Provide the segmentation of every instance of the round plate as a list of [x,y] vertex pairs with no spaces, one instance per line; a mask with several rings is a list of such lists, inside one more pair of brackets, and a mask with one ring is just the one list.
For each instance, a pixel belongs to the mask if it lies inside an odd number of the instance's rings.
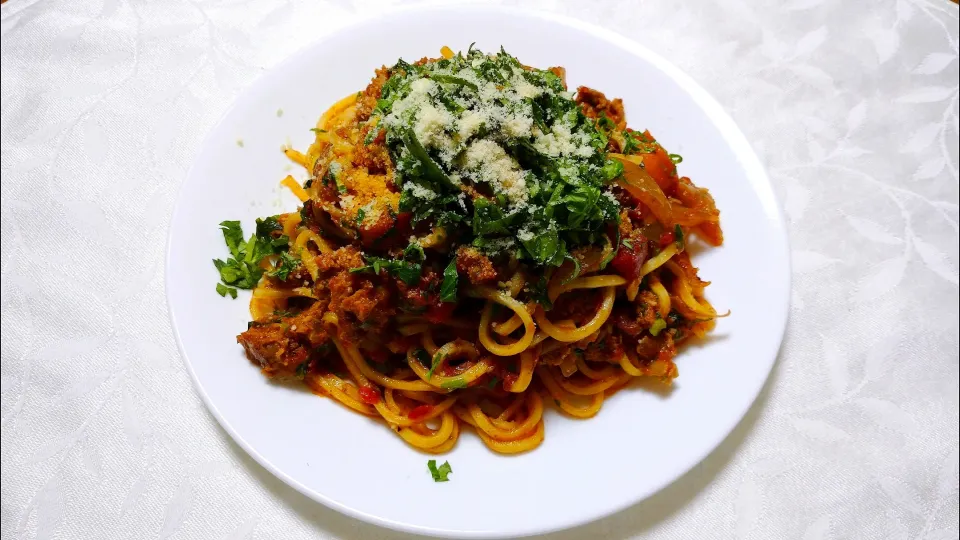
[[[477,538],[522,536],[575,526],[610,514],[649,496],[683,474],[715,448],[741,419],[765,382],[775,360],[787,318],[789,282],[788,245],[781,213],[762,167],[740,130],[711,97],[678,69],[641,46],[599,28],[550,15],[481,7],[410,9],[363,22],[315,42],[260,78],[236,103],[204,143],[181,191],[170,229],[166,274],[171,321],[189,371],[210,410],[232,437],[264,467],[306,495],[344,513],[382,526],[424,534]],[[726,243],[717,249],[691,247],[714,306],[733,315],[720,321],[713,335],[700,344],[684,348],[677,359],[680,375],[667,395],[629,387],[605,402],[596,418],[576,421],[548,411],[545,443],[530,453],[508,457],[493,453],[468,429],[447,458],[454,469],[449,483],[434,483],[426,467],[428,456],[412,449],[383,425],[295,387],[270,383],[245,357],[235,338],[249,320],[246,291],[235,301],[214,292],[217,275],[210,259],[228,255],[217,225],[223,219],[241,219],[249,234],[255,217],[295,210],[298,202],[277,185],[293,168],[279,150],[286,141],[303,150],[314,139],[309,127],[337,99],[364,88],[380,65],[438,55],[441,45],[465,51],[473,41],[484,52],[504,48],[529,66],[566,66],[569,86],[587,85],[624,100],[630,126],[650,130],[666,148],[685,157],[679,171],[712,192],[721,211]]]

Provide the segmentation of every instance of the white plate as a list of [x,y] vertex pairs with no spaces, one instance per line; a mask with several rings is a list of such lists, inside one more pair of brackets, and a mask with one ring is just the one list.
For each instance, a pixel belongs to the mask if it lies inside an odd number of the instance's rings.
[[[473,7],[447,7],[403,11],[360,23],[312,44],[266,74],[243,95],[206,140],[183,186],[171,226],[167,260],[167,291],[172,323],[188,368],[204,400],[222,425],[260,464],[309,497],[352,516],[387,527],[425,534],[476,538],[521,536],[575,526],[618,511],[647,497],[683,474],[715,448],[741,419],[761,389],[776,358],[788,314],[789,258],[784,224],[770,184],[742,133],[714,100],[678,69],[644,48],[610,32],[567,19],[521,11]],[[548,412],[545,443],[527,454],[507,458],[489,451],[470,430],[463,434],[455,450],[446,456],[454,470],[448,483],[433,483],[426,466],[427,456],[412,449],[382,425],[350,412],[330,400],[267,381],[245,357],[234,336],[246,328],[248,293],[235,300],[221,298],[213,291],[217,276],[210,259],[227,255],[217,222],[240,218],[249,233],[254,217],[295,209],[296,201],[277,187],[291,167],[279,150],[284,141],[306,149],[317,117],[337,99],[365,87],[377,66],[437,55],[442,45],[465,50],[473,41],[484,51],[506,50],[532,66],[566,66],[570,87],[584,84],[624,99],[631,127],[649,130],[671,151],[685,156],[679,172],[711,190],[721,211],[726,242],[721,249],[702,249],[693,259],[711,285],[707,295],[719,310],[733,310],[705,345],[685,348],[677,359],[680,375],[669,397],[631,388],[606,401],[596,418],[576,421]]]

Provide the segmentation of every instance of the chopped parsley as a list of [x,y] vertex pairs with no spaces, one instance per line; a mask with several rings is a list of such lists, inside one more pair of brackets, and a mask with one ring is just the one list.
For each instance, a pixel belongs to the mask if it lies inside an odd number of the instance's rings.
[[371,272],[378,275],[383,271],[390,275],[395,276],[409,286],[415,284],[419,281],[423,267],[418,263],[401,260],[394,260],[386,259],[374,256],[364,256],[365,260],[368,264],[364,266],[351,269],[351,273]]
[[569,254],[568,253],[566,259],[572,262],[574,266],[574,269],[567,278],[564,279],[561,284],[564,285],[568,283],[579,276],[581,272],[581,264],[579,260],[575,257]]
[[435,460],[432,459],[427,462],[428,469],[432,477],[435,482],[445,482],[449,480],[448,475],[453,472],[448,460],[438,467]]
[[285,281],[293,270],[300,265],[300,260],[291,255],[288,251],[284,251],[279,254],[279,262],[273,270],[267,272],[268,275],[275,277],[283,281]]
[[624,142],[623,153],[628,155],[633,154],[647,154],[656,152],[659,145],[656,141],[648,141],[644,140],[643,135],[634,131],[623,131]]
[[234,300],[237,296],[237,289],[233,287],[228,287],[221,283],[216,283],[216,291],[220,296],[225,297],[228,293]]
[[444,356],[438,352],[433,358],[432,361],[431,366],[426,376],[427,380],[431,379],[436,368],[443,362]]
[[279,261],[268,274],[285,280],[292,269],[299,264],[299,260],[292,258],[287,251],[289,240],[285,235],[274,236],[275,232],[281,229],[276,216],[257,220],[256,232],[245,241],[240,221],[224,221],[220,223],[221,231],[231,256],[225,260],[214,259],[213,263],[219,274],[221,282],[215,290],[222,296],[229,294],[232,298],[236,298],[236,289],[253,289],[266,271],[259,265],[266,256],[279,255]]
[[475,92],[479,91],[478,85],[465,79],[459,77],[448,75],[438,74],[436,75],[432,75],[430,78],[438,82],[449,83],[462,86],[465,86]]
[[431,362],[430,357],[426,350],[422,348],[418,348],[414,353],[414,357],[425,367],[431,367]]
[[608,117],[605,112],[601,112],[597,120],[597,125],[605,131],[609,131],[615,129],[616,125],[613,120]]
[[613,248],[604,258],[600,263],[600,270],[604,270],[608,265],[616,256],[619,252],[621,244],[621,235],[618,227],[616,231],[615,242],[613,242]]
[[296,378],[301,380],[305,378],[306,373],[309,366],[309,361],[305,361],[297,366],[295,373]]
[[674,164],[680,164],[683,160],[682,156],[678,154],[669,154],[668,156]]
[[456,258],[454,257],[448,264],[443,273],[444,277],[441,287],[440,294],[440,300],[443,302],[456,302],[458,285],[458,275],[456,265]]
[[682,229],[679,224],[675,224],[674,229],[674,236],[676,245],[679,251],[684,250],[685,246],[684,234]]
[[549,278],[545,275],[540,277],[539,281],[531,287],[529,292],[534,301],[541,305],[546,310],[552,309],[552,303],[549,298],[548,291]]
[[415,262],[421,263],[425,260],[426,256],[422,246],[417,242],[412,242],[404,249],[403,256],[406,259]]

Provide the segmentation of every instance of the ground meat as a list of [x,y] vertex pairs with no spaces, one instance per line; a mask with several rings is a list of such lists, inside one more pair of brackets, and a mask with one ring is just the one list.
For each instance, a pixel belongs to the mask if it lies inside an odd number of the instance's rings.
[[572,375],[576,370],[575,359],[576,361],[576,355],[572,346],[564,346],[545,354],[541,358],[541,362],[546,365],[555,366],[560,367],[562,372],[565,377]]
[[617,328],[623,333],[633,337],[639,336],[643,332],[650,328],[656,319],[657,313],[656,309],[658,305],[657,297],[651,291],[642,291],[638,297],[638,301],[634,304],[626,306],[618,306],[614,311],[612,318]]
[[237,337],[237,341],[243,346],[249,358],[259,364],[263,373],[269,377],[293,376],[299,366],[308,360],[312,352],[330,340],[320,321],[320,316],[325,309],[324,305],[317,302],[299,314],[287,317],[282,317],[270,322],[255,322],[244,332]]
[[287,277],[288,278],[282,282],[288,287],[308,286],[309,282],[312,278],[307,268],[303,264],[299,264],[290,271]]
[[648,364],[658,360],[672,364],[672,359],[676,356],[677,352],[673,338],[669,333],[663,332],[658,337],[646,336],[638,341],[635,349],[641,364]]
[[360,121],[366,121],[371,115],[376,106],[377,102],[381,96],[382,87],[389,78],[390,74],[388,68],[384,66],[375,71],[374,77],[360,96],[357,103],[357,116]]
[[621,99],[608,100],[602,92],[583,86],[578,88],[575,100],[581,107],[585,115],[591,118],[598,118],[602,112],[606,117],[613,121],[618,129],[622,130],[626,128],[626,122],[623,104]]
[[621,210],[619,227],[622,249],[627,245],[632,246],[632,249],[628,248],[639,261],[641,265],[648,259],[652,251],[651,246],[651,242],[643,233],[641,229],[643,222],[642,214],[645,210],[642,206],[641,202],[638,207],[627,210]]
[[619,335],[611,334],[602,339],[590,344],[585,351],[585,360],[592,362],[601,362],[618,363],[623,353],[623,346],[622,339]]
[[373,129],[378,131],[374,139],[368,144],[360,144],[355,147],[355,153],[353,157],[353,164],[358,167],[365,167],[369,174],[384,175],[391,169],[392,165],[385,143],[385,138],[386,130],[380,129],[376,126],[366,126],[361,129],[361,133],[365,141],[370,130]]
[[396,282],[401,300],[401,308],[411,312],[421,312],[434,305],[439,302],[438,295],[442,281],[442,276],[433,270],[428,268],[423,271],[419,282],[413,286],[409,286],[399,279]]
[[368,218],[358,226],[361,242],[366,247],[371,247],[375,245],[382,239],[391,232],[396,233],[397,221],[395,217],[389,213],[381,210],[374,218]]
[[489,282],[496,279],[498,275],[491,261],[476,249],[472,247],[464,246],[457,249],[456,260],[456,266],[459,273],[467,275],[471,284],[477,285]]
[[[625,208],[620,211],[620,219],[618,227],[621,239],[630,237],[634,230],[635,226],[630,216],[630,211]],[[621,202],[621,206],[625,206],[623,202]]]
[[[320,200],[333,202],[338,200],[339,195],[336,184],[328,173],[334,156],[332,146],[328,146],[320,152],[312,172],[318,195]],[[306,202],[312,202],[312,198],[311,200]]]
[[337,313],[339,319],[349,320],[353,319],[361,323],[366,323],[374,316],[383,318],[387,310],[393,312],[393,307],[388,307],[390,295],[386,287],[375,287],[371,280],[361,278],[356,274],[348,272],[340,272],[329,281],[331,295],[330,310]]
[[315,289],[321,289],[329,295],[329,304],[327,309],[337,315],[338,323],[338,337],[352,343],[358,342],[365,332],[375,332],[385,327],[396,313],[396,308],[392,299],[392,288],[387,286],[388,278],[384,275],[375,275],[370,272],[353,272],[349,270],[365,266],[366,262],[355,247],[345,246],[331,253],[318,256],[316,260],[321,274],[317,280]]
[[311,351],[297,340],[287,337],[282,323],[271,323],[262,325],[255,325],[238,336],[237,340],[244,348],[249,358],[259,364],[263,373],[269,377],[293,375],[299,365],[306,361]]
[[579,325],[589,320],[595,315],[602,300],[600,289],[584,289],[573,291],[567,294],[561,295],[554,304],[549,313],[550,319],[555,322],[566,320],[570,320]]

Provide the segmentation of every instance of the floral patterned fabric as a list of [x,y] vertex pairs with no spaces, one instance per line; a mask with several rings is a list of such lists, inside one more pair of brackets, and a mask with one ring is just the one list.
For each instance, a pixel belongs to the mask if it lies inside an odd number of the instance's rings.
[[[530,1],[521,4],[594,22],[644,43],[690,73],[729,110],[764,160],[789,220],[795,274],[791,318],[778,363],[761,397],[735,432],[699,466],[660,493],[617,515],[550,538],[858,539],[947,540],[958,538],[958,127],[958,9],[946,0],[829,1],[825,0]],[[175,196],[201,140],[237,95],[262,72],[317,36],[319,20],[328,29],[397,3],[342,0],[9,0],[0,9],[2,37],[2,437],[2,538],[387,538],[401,535],[351,520],[305,498],[254,463],[219,427],[198,398],[179,357],[167,319],[163,282],[164,242]]]

